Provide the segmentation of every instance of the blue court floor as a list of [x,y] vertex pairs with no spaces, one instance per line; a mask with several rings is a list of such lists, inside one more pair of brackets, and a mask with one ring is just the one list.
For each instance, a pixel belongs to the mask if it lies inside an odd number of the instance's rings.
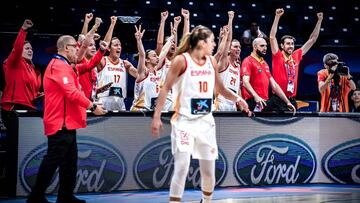
[[[299,203],[297,202],[306,203],[360,203],[360,185],[349,185],[327,184],[309,184],[305,185],[280,186],[248,187],[237,187],[219,188],[214,191],[213,203]],[[89,203],[164,203],[168,202],[168,190],[155,191],[130,191],[101,194],[78,194],[77,197],[85,200]],[[183,203],[199,203],[201,196],[201,191],[193,189],[184,191]],[[24,203],[26,199],[24,198],[18,198],[14,199],[0,199],[0,203]],[[48,201],[55,202],[57,196],[48,196]]]

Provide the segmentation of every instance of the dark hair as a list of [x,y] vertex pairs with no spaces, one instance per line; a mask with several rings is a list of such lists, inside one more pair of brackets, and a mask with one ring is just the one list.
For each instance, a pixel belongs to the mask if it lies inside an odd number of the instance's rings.
[[188,33],[182,38],[179,46],[175,55],[175,56],[183,53],[189,51],[187,50],[193,49],[195,48],[200,40],[205,40],[209,38],[213,33],[210,29],[204,26],[200,25],[198,25],[189,33]]
[[296,41],[295,37],[294,37],[290,35],[285,35],[281,37],[281,44],[284,44],[285,39],[290,39],[294,41],[295,42]]
[[331,65],[330,62],[330,61],[334,61],[335,59],[335,62],[338,58],[338,56],[336,54],[332,53],[326,53],[328,54],[324,55],[323,59],[323,63],[327,65]]
[[[147,59],[150,52],[154,50],[151,49],[147,49],[145,52],[145,58]],[[138,61],[139,59],[139,54],[138,53],[133,55],[134,60]]]
[[111,41],[110,39],[109,47],[111,47],[112,43],[112,41],[117,40],[119,40],[121,45],[121,42],[119,38],[115,37],[112,37]]

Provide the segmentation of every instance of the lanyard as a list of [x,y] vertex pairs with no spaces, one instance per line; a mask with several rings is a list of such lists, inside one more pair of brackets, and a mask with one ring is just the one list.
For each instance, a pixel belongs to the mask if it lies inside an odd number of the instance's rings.
[[69,65],[70,65],[70,62],[63,56],[58,54],[54,54],[53,57],[54,58],[58,59],[63,61]]
[[291,59],[286,62],[285,63],[285,67],[287,71],[287,75],[289,82],[294,82],[296,73],[295,65],[293,60]]

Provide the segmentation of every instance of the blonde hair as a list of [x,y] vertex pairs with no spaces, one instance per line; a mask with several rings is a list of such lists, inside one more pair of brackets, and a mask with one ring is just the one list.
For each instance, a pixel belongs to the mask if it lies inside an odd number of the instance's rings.
[[205,40],[209,38],[213,33],[210,29],[204,26],[200,25],[198,25],[189,33],[188,33],[182,38],[179,46],[176,52],[175,56],[196,48],[197,45],[200,40]]

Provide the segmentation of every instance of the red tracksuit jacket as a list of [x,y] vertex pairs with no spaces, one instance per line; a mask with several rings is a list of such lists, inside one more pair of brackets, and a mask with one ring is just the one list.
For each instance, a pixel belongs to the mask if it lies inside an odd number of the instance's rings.
[[44,121],[45,135],[52,135],[64,127],[70,130],[86,127],[86,109],[90,104],[90,100],[86,98],[80,87],[78,79],[78,73],[77,69],[73,68],[65,58],[57,54],[56,57],[51,60],[45,72],[43,81],[45,98],[44,107]]
[[1,102],[2,104],[2,108],[8,111],[13,107],[13,104],[19,104],[27,106],[35,109],[34,105],[32,104],[32,100],[37,96],[41,85],[41,76],[39,71],[35,70],[34,65],[27,62],[22,56],[23,49],[26,36],[27,32],[21,28],[15,41],[13,49],[8,57],[5,61],[3,65],[5,82],[5,86]]

